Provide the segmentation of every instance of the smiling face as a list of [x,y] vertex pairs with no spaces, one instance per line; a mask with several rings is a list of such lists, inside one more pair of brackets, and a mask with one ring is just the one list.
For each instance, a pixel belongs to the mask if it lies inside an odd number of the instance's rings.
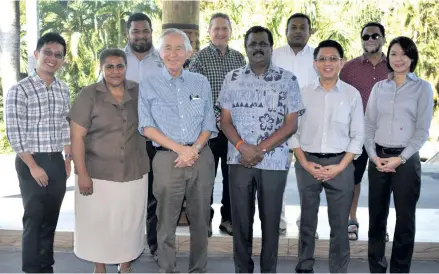
[[294,18],[290,20],[287,30],[286,34],[288,43],[291,48],[301,48],[305,47],[309,39],[311,34],[310,31],[310,26],[307,19],[305,18],[297,17],[299,18]]
[[231,34],[231,29],[230,24],[228,20],[223,18],[216,18],[211,21],[211,24],[209,28],[209,33],[210,39],[215,46],[221,48],[225,48],[227,45],[229,41]]
[[389,63],[392,69],[394,70],[395,74],[407,74],[410,72],[410,68],[412,61],[406,54],[400,45],[401,44],[395,43],[397,44],[393,44],[389,51]]
[[324,47],[319,50],[317,57],[314,63],[319,73],[320,79],[325,80],[336,80],[342,67],[344,63],[337,49],[332,47]]
[[167,71],[177,72],[181,70],[186,60],[190,55],[190,53],[186,51],[184,41],[186,40],[180,34],[176,33],[170,33],[163,38],[163,44],[160,50],[160,55],[166,68],[169,70]]
[[102,66],[103,76],[107,84],[113,87],[118,87],[120,86],[124,83],[126,71],[126,65],[123,58],[119,56],[109,56],[105,58],[105,62]]
[[130,27],[128,31],[128,41],[130,46],[133,51],[140,53],[144,53],[149,51],[152,47],[152,29],[147,20],[143,20],[141,21],[132,21]]
[[[383,35],[378,27],[374,26],[369,26],[371,27],[367,27],[363,30],[362,37],[362,45],[364,53],[375,54],[373,53],[381,52],[383,46],[385,41]],[[369,38],[366,40],[364,39]]]
[[263,65],[268,66],[271,60],[272,54],[272,48],[270,44],[268,34],[265,32],[260,32],[256,33],[250,33],[246,45],[246,52],[249,59],[250,65]]
[[37,49],[34,53],[34,57],[35,55],[37,70],[53,75],[57,72],[64,63],[64,48],[61,44],[57,43],[48,43],[43,46],[39,51]]

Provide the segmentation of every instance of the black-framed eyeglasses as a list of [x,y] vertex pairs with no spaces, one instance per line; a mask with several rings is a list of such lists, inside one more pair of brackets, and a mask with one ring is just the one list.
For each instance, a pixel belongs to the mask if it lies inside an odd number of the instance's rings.
[[65,59],[64,58],[63,54],[59,53],[53,53],[52,51],[48,50],[43,50],[43,54],[48,57],[50,57],[54,55],[56,59],[60,59],[59,60]]
[[363,41],[368,41],[371,37],[374,40],[376,40],[380,38],[381,36],[381,35],[377,33],[372,33],[374,34],[365,34],[361,37]]

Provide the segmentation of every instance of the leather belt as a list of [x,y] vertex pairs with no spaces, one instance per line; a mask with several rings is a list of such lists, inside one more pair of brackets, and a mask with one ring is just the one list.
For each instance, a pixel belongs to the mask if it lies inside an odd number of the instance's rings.
[[345,154],[345,152],[337,153],[315,153],[305,152],[308,153],[310,155],[320,158],[330,158],[338,156]]
[[[155,147],[156,150],[159,151],[168,151],[173,152],[173,150],[160,146],[159,147]],[[188,144],[185,144],[185,146],[191,146],[194,144],[192,143]]]
[[381,146],[377,144],[376,145],[376,152],[382,154],[397,155],[401,154],[401,152],[406,148],[399,147],[401,148],[390,148]]

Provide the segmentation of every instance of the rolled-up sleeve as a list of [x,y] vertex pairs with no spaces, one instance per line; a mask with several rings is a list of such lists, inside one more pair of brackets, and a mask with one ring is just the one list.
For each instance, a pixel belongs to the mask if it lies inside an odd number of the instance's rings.
[[351,140],[346,150],[346,152],[352,153],[356,155],[362,155],[362,148],[364,144],[364,121],[363,106],[361,97],[358,91],[357,92],[353,99],[351,106],[351,112],[352,118],[350,124],[349,137],[350,135]]
[[139,88],[138,112],[139,119],[139,123],[138,130],[142,136],[144,135],[143,131],[145,127],[151,127],[158,128],[152,116],[151,110],[151,106],[150,102],[147,97],[148,87],[149,89],[148,84],[146,81],[142,81]]
[[408,144],[401,154],[404,158],[408,159],[415,153],[420,150],[429,137],[429,131],[433,115],[433,108],[434,104],[433,99],[433,93],[431,85],[428,82],[424,82],[426,87],[421,90],[417,105],[416,121],[415,126],[415,131],[413,135],[410,139]]
[[11,88],[8,92],[6,98],[5,112],[6,132],[8,140],[12,148],[16,153],[29,152],[29,149],[26,141],[27,129],[27,97],[24,91],[20,85],[16,85]]
[[213,108],[212,99],[212,94],[210,85],[206,77],[203,77],[202,90],[203,88],[203,94],[205,94],[207,98],[204,110],[204,119],[202,125],[202,131],[208,131],[212,132],[210,138],[214,138],[217,136],[218,132],[216,125],[216,120]]
[[377,156],[375,144],[375,135],[377,127],[377,117],[378,113],[377,106],[377,93],[379,82],[373,86],[367,105],[364,122],[365,134],[365,138],[364,145],[368,155],[371,159]]

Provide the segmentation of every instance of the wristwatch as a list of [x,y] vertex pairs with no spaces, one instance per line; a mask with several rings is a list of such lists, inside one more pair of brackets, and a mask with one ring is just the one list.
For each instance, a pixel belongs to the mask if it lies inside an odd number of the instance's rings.
[[407,160],[404,156],[400,155],[398,156],[400,159],[402,164],[404,164],[408,161]]
[[194,146],[196,149],[200,151],[202,148],[202,146],[200,144],[196,143],[195,142]]
[[72,157],[73,159],[72,154],[65,154],[65,159],[67,160],[68,159],[72,159]]

